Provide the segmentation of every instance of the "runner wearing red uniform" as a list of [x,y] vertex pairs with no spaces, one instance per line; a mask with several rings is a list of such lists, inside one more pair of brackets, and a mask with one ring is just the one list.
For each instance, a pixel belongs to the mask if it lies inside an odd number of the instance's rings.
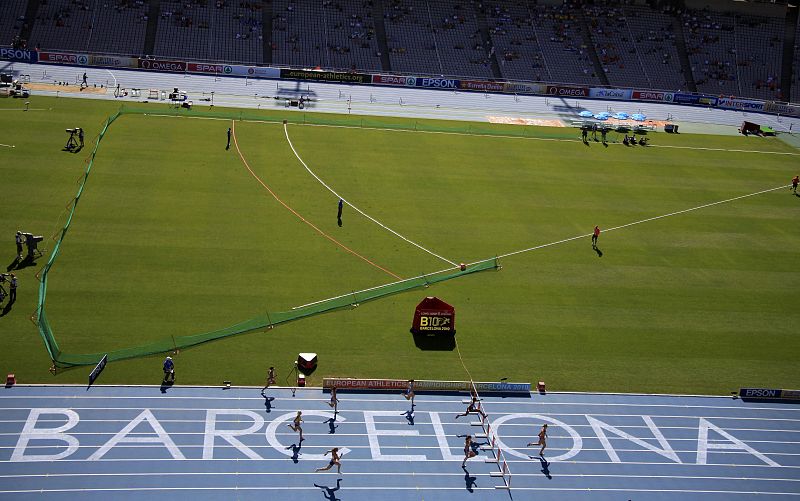
[[792,190],[795,195],[797,194],[797,191],[798,183],[800,183],[800,176],[797,176],[797,175],[793,178],[792,179]]
[[597,242],[600,232],[599,226],[595,226],[594,229],[592,237],[592,248],[595,249],[597,248]]

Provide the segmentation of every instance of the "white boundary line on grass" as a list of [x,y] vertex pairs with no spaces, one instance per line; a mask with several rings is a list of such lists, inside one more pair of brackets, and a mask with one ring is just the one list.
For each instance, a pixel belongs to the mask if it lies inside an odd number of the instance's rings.
[[[730,202],[737,200],[762,194],[769,192],[787,188],[790,185],[784,185],[764,190],[719,201],[710,203],[687,209],[682,210],[629,223],[605,229],[603,232],[607,232],[616,230],[647,222],[656,220],[693,211],[712,206]],[[512,252],[497,256],[497,258],[507,257],[526,252],[567,242],[578,239],[590,237],[593,234],[590,233],[572,237],[566,239]]]
[[15,147],[14,145],[0,144],[0,148],[1,147],[16,148]]
[[367,214],[347,200],[328,185],[313,172],[299,155],[294,146],[289,136],[287,124],[284,122],[283,127],[286,139],[295,156],[310,174],[323,186],[335,196],[349,205],[360,214],[396,236],[425,252],[453,266],[458,266],[458,264],[433,252],[400,234]]
[[[312,124],[304,124],[296,123],[292,125],[315,127],[322,127],[367,130],[433,134],[478,137],[513,139],[523,139],[541,141],[570,142],[580,143],[581,141],[577,139],[549,138],[474,133],[439,131],[424,131],[418,130],[342,125]],[[645,148],[667,148],[706,151],[713,151],[737,153],[748,153],[791,156],[800,156],[800,153],[754,150],[750,150],[715,148],[688,146],[650,144]],[[207,120],[230,120],[226,118],[181,116],[145,113],[144,116],[150,116],[176,118],[187,118]],[[243,119],[238,121],[278,125],[274,122]],[[622,143],[610,143],[608,144],[622,146]]]

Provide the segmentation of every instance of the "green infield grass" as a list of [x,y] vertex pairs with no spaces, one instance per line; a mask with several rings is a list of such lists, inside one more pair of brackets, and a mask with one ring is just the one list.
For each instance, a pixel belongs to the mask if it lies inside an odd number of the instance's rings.
[[[317,352],[320,366],[309,378],[309,385],[319,385],[323,376],[462,380],[468,378],[457,351],[444,341],[414,338],[409,332],[415,305],[429,294],[455,305],[458,348],[474,380],[545,381],[551,390],[723,394],[743,386],[800,388],[796,357],[799,350],[800,197],[791,196],[787,184],[800,165],[799,151],[774,138],[651,133],[650,148],[580,144],[576,130],[386,118],[217,109],[174,118],[163,104],[139,104],[151,114],[124,114],[115,120],[101,141],[82,195],[48,278],[46,316],[63,353],[103,353],[220,329],[270,313],[292,311],[293,307],[498,256],[502,269],[465,275],[432,285],[195,346],[109,363],[98,384],[160,384],[163,356],[173,355],[178,384],[263,385],[267,367],[274,364],[283,385],[299,352]],[[0,316],[1,364],[22,383],[85,383],[90,367],[65,368],[52,375],[45,345],[31,318],[40,295],[36,274],[47,261],[64,224],[101,126],[120,108],[115,102],[36,97],[26,113],[18,101],[1,101],[0,187],[2,192],[0,263],[4,269],[14,261],[13,234],[18,230],[44,235],[45,254],[32,265],[14,271],[20,279],[17,301]],[[285,136],[282,117],[297,153],[320,180],[375,220],[417,244],[413,245],[345,205],[341,228],[336,221],[337,197],[301,165]],[[61,151],[71,126],[86,129],[86,147],[77,154]],[[518,253],[514,253],[590,233],[595,224],[604,230],[594,251],[588,236]],[[235,128],[231,150],[225,149],[227,127]],[[700,206],[752,194],[726,203]]]

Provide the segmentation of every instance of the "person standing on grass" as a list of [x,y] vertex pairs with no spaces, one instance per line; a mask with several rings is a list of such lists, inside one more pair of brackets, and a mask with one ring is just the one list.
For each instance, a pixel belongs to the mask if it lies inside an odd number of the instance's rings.
[[23,243],[24,241],[22,233],[19,231],[17,231],[15,236],[15,240],[17,253],[17,260],[20,261],[22,260],[23,252]]
[[233,130],[229,127],[227,130],[227,141],[226,150],[229,150],[230,146],[232,131]]
[[302,421],[302,412],[297,410],[297,414],[293,421],[293,424],[286,425],[296,432],[299,432],[299,439],[301,443],[304,440],[303,435],[303,431],[301,425]]
[[536,444],[532,443],[528,443],[527,446],[529,447],[533,445],[541,446],[540,453],[539,451],[539,456],[544,456],[543,452],[546,448],[547,430],[548,426],[547,424],[543,424],[541,429],[538,435],[539,440]]
[[335,386],[333,386],[331,392],[331,398],[329,404],[330,407],[334,408],[334,414],[335,416],[338,412],[338,405],[337,390]]
[[337,473],[341,475],[341,463],[340,461],[341,457],[338,452],[339,450],[336,446],[334,448],[325,452],[323,456],[327,456],[330,452],[331,458],[328,465],[325,467],[315,469],[315,472],[326,471],[330,469],[335,465],[337,466]]
[[343,224],[342,220],[343,204],[343,199],[340,198],[338,202],[337,223],[340,228]]
[[167,356],[163,364],[164,378],[164,382],[171,380],[173,383],[175,380],[175,373],[173,359],[169,356]]
[[798,185],[800,182],[800,176],[797,175],[792,178],[792,187],[791,189],[796,196],[797,193],[797,189]]
[[591,240],[592,240],[592,247],[593,249],[597,249],[597,241],[600,234],[600,230],[598,226],[595,226],[593,232]]
[[411,401],[412,408],[412,410],[415,405],[414,402],[415,391],[414,393],[414,380],[412,379],[408,381],[408,385],[407,388],[403,394],[404,398]]
[[472,439],[471,435],[467,435],[465,439],[464,452],[465,456],[461,467],[464,468],[468,459],[475,457],[477,455],[472,449]]
[[16,300],[16,293],[18,285],[18,279],[13,272],[10,276],[9,304],[9,305],[13,304]]

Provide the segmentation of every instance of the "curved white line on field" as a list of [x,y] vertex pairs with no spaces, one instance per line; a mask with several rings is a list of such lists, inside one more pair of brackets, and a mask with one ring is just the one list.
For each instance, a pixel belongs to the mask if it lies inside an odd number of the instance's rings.
[[414,242],[402,235],[365,213],[357,207],[345,199],[323,181],[313,172],[299,155],[294,146],[288,134],[288,128],[286,123],[283,124],[286,139],[291,149],[296,157],[305,168],[317,181],[338,198],[342,200],[360,214],[398,237],[423,251],[453,266],[458,266],[455,262],[448,259],[437,254]]

